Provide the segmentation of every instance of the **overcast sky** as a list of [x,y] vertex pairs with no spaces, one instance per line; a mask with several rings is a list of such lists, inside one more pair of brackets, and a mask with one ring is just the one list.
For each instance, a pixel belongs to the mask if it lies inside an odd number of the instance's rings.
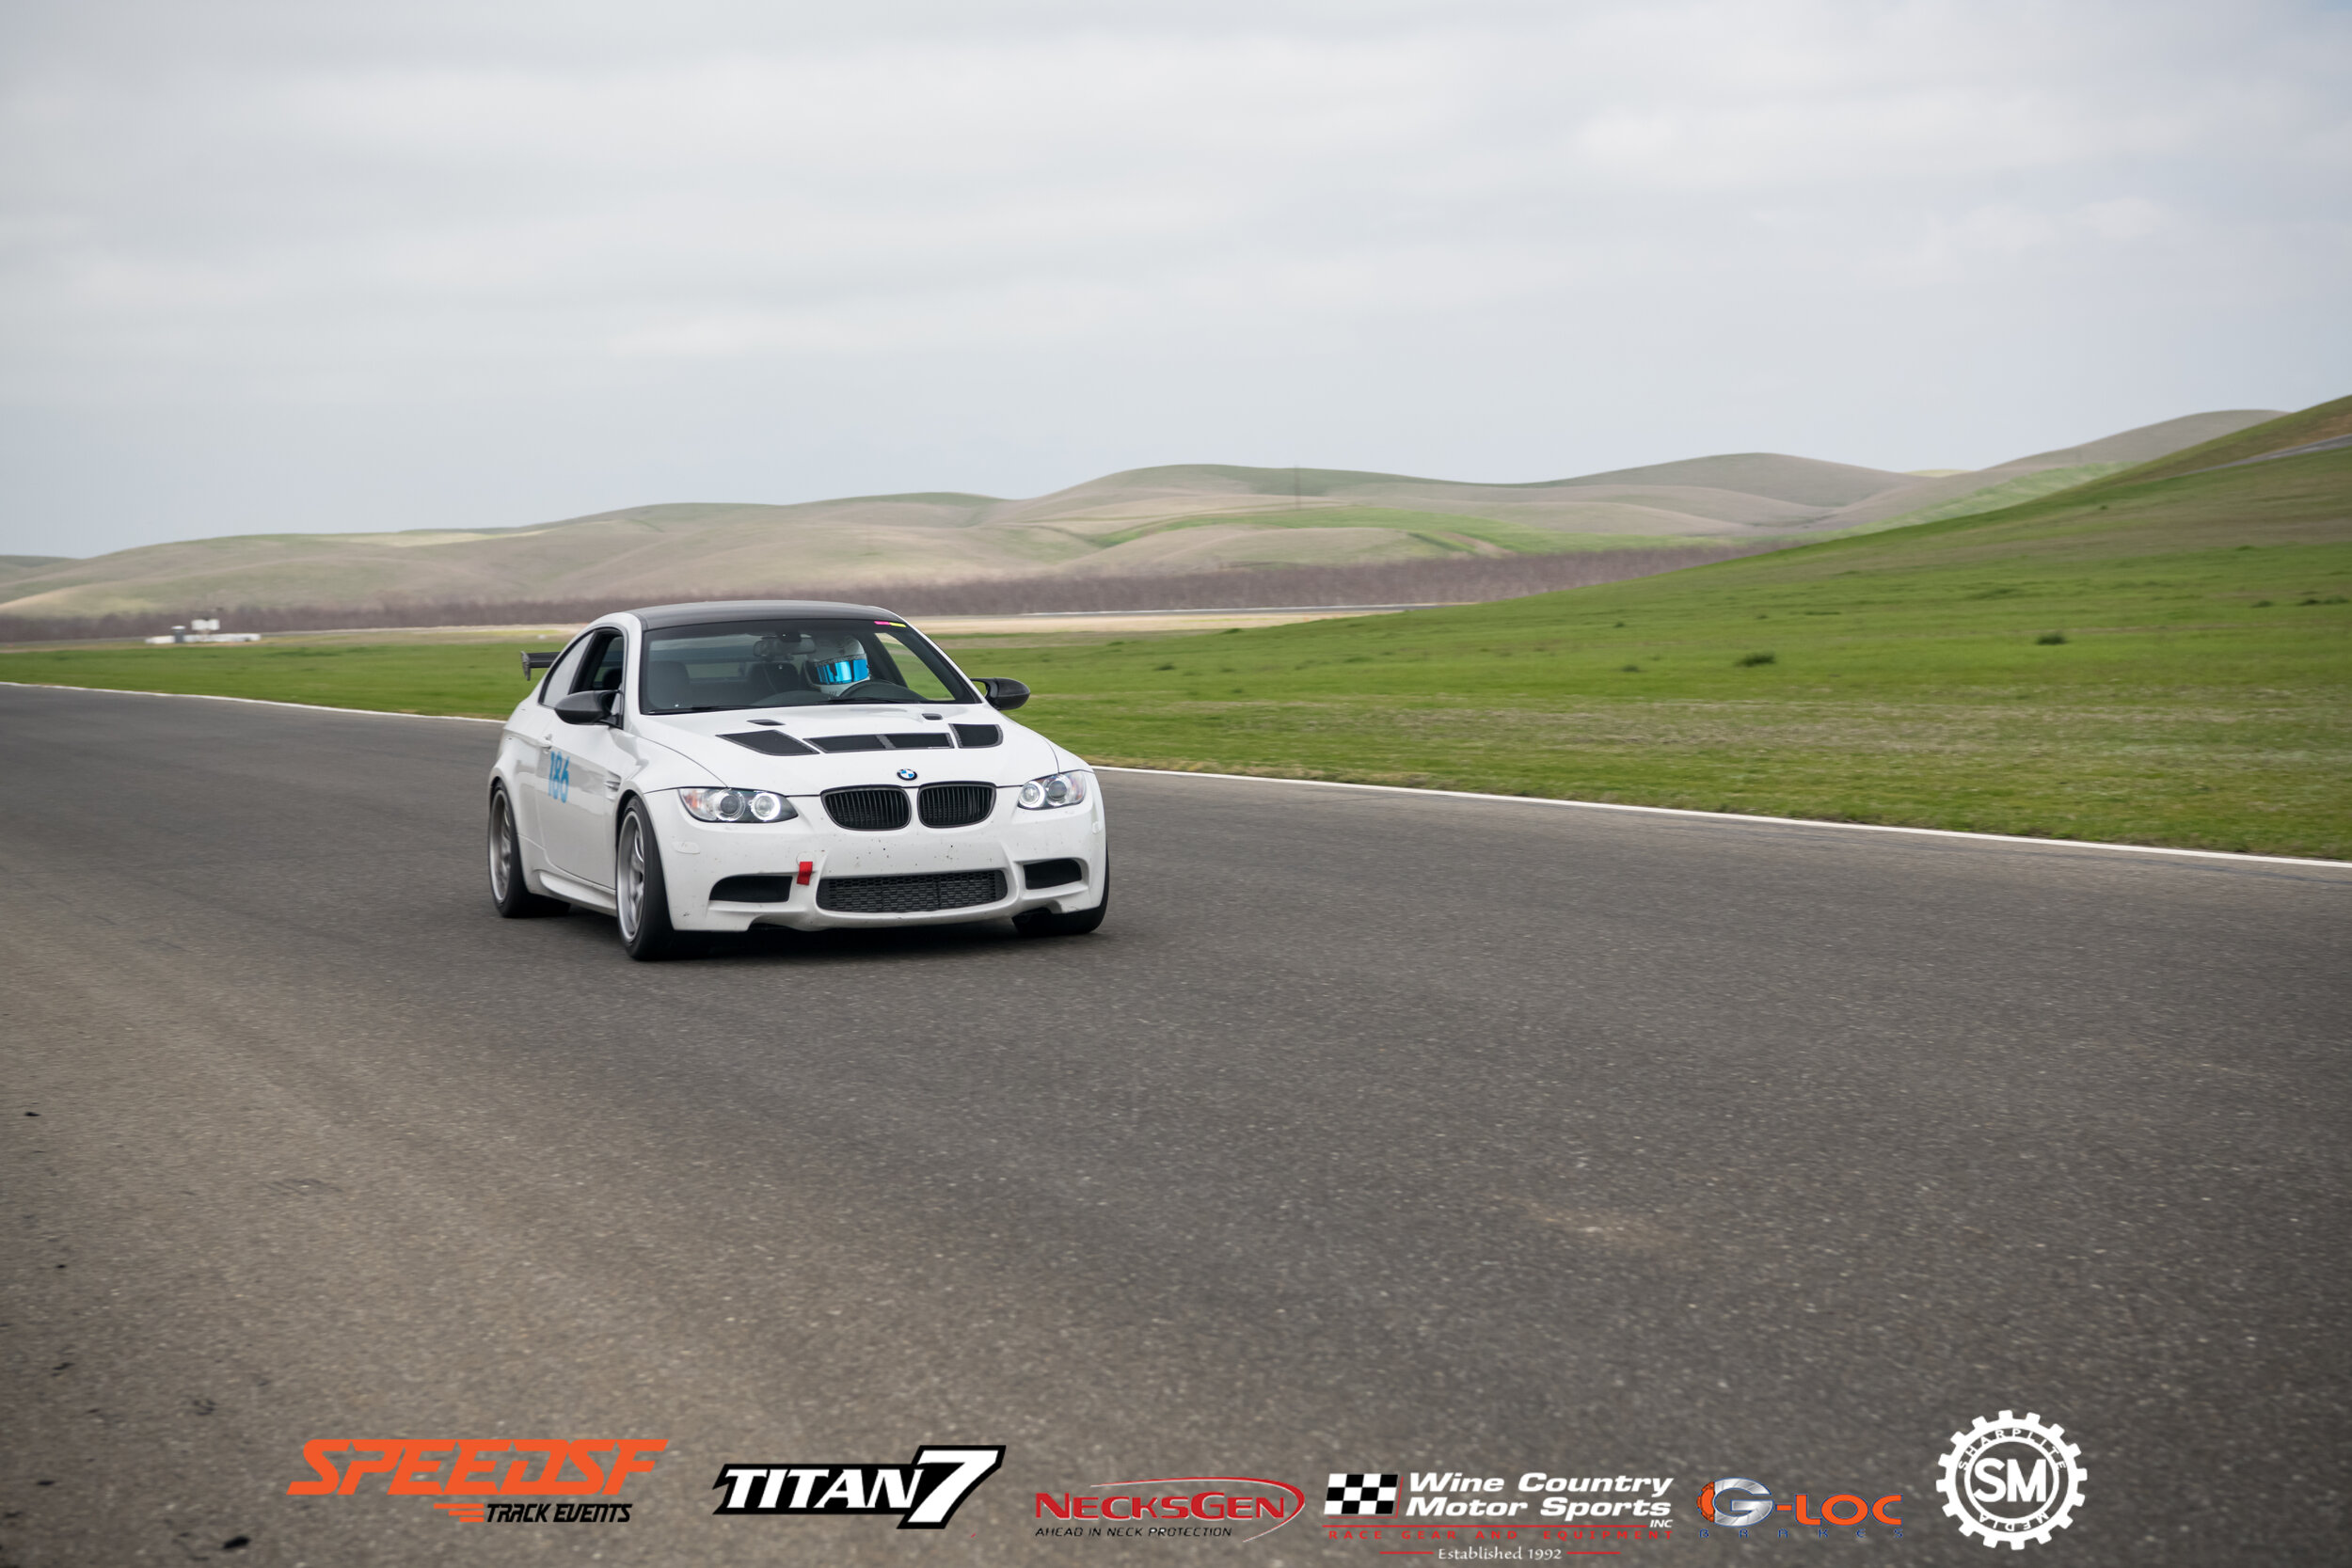
[[1356,467],[1517,482],[1726,451],[1774,450],[1891,468],[1972,467],[2204,408],[2299,406],[2352,391],[2352,8],[2288,0],[1609,3],[239,3],[12,0],[0,31],[0,551],[75,554],[221,532],[514,525],[656,500],[773,500],[933,488],[1031,496],[1118,468],[1187,460]]

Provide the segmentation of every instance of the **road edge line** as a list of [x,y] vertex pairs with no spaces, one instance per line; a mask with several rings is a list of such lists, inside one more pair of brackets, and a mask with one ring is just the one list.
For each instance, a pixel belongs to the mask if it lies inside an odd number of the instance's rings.
[[504,720],[453,715],[430,715],[390,710],[350,708],[331,705],[204,693],[163,692],[135,689],[93,688],[52,683],[0,680],[0,687],[32,689],[62,690],[228,702],[317,712],[349,714],[374,717],[497,724],[504,724]]
[[2352,871],[2352,862],[2093,841],[2072,840],[1903,826],[1847,822],[1529,796],[1503,795],[1334,781],[1089,764],[1091,770],[1308,786],[1597,811],[1653,815],[1732,822],[1915,835],[2051,847],[2084,848],[2122,853],[2163,855],[2228,862],[2312,866]]

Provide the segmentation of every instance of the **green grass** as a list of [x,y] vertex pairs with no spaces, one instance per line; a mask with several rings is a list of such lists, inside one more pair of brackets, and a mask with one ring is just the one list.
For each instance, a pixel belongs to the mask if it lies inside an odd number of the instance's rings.
[[1858,532],[1884,531],[2002,510],[2124,470],[2134,466],[2126,463],[2097,463],[2042,469],[1977,490],[1931,507],[1922,508],[1848,531]]
[[[1488,605],[1184,637],[994,637],[957,645],[967,669],[1027,679],[1040,693],[1022,716],[1096,762],[1409,784],[1821,818],[2352,859],[2352,451],[2153,482],[2122,476],[2009,509],[1626,582]],[[0,653],[0,678],[255,696],[423,712],[501,715],[524,690],[512,643],[484,644],[40,649]]]

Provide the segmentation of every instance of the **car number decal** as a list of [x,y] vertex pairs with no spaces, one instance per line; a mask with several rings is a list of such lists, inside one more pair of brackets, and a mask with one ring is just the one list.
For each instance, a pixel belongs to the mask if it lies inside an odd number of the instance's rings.
[[548,796],[559,803],[567,800],[571,760],[565,753],[549,749],[546,784]]

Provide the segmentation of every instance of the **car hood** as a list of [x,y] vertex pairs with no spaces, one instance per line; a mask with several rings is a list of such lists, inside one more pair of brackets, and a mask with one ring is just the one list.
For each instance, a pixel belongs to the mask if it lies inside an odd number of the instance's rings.
[[[834,708],[802,707],[672,715],[632,715],[632,730],[709,773],[708,783],[806,796],[843,786],[900,784],[899,769],[912,769],[923,782],[969,781],[1009,785],[1083,764],[1038,734],[989,708],[945,705],[860,705]],[[997,732],[996,743],[987,745],[984,728]]]

